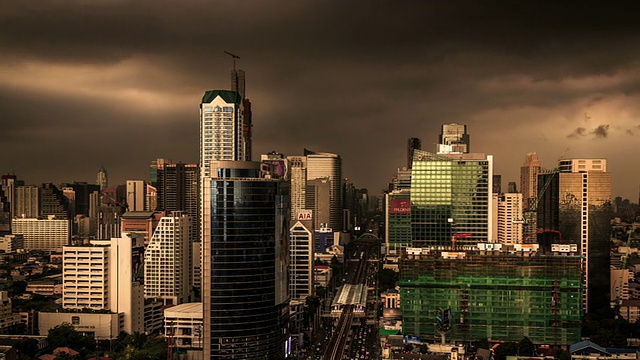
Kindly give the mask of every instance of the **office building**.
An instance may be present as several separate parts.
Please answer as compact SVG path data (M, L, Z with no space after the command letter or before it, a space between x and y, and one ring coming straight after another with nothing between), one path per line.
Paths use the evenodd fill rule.
M336 154L320 152L315 152L305 149L305 155L307 159L306 178L307 182L317 179L328 179L330 186L330 195L329 204L330 218L328 226L339 231L343 228L342 223L342 190L343 186L342 167L342 162L340 156Z
M192 222L191 227L192 242L196 242L200 240L199 231L199 210L200 168L197 164L171 163L159 162L155 166L155 171L156 175L155 186L157 190L157 203L156 210L161 211L165 211L168 215L173 211L181 211L190 216Z
M580 256L571 252L546 255L528 252L483 251L479 249L472 251L428 251L424 249L409 249L400 260L400 278L401 306L403 317L402 331L405 336L416 336L427 342L439 342L442 337L438 330L444 330L446 340L453 343L485 338L497 342L517 342L527 337L535 344L561 345L566 346L580 341L582 316L581 297L582 290ZM439 310L445 314L436 322L436 315Z
M64 195L64 193L51 183L45 183L41 185L40 196L40 216L45 217L54 216L58 219L69 219L71 213L68 200Z
M203 250L202 287L204 334L204 359L238 359L259 358L272 359L283 358L288 331L287 321L289 314L289 292L287 270L289 261L288 240L289 199L286 183L278 179L261 177L261 163L240 161L212 161L203 172L212 176L202 178L203 190L203 209L202 244Z
M562 234L562 243L577 244L583 257L584 286L585 290L583 302L585 312L593 312L609 306L610 280L609 272L610 266L610 241L612 212L611 207L611 192L612 176L607 172L606 159L564 159L559 161L558 172L543 173L539 175L538 186L538 193L541 193L542 187L549 182L547 189L540 195L541 199L538 205L537 223L540 228L558 231ZM537 240L542 247L548 249L550 243L557 241L557 234L552 232L537 234Z
M108 174L106 170L102 165L101 167L97 174L96 183L99 187L100 192L101 191L107 188L108 188Z
M15 217L32 218L38 218L40 215L40 187L33 185L24 185L15 187L14 201Z
M291 227L289 234L290 262L289 271L289 290L291 299L296 299L304 301L306 297L314 295L314 248L313 244L314 240L314 235L310 228L310 220L304 220L298 221Z
M407 142L407 163L406 167L410 169L412 165L413 160L413 156L414 150L420 150L422 149L421 144L421 140L418 138L409 138Z
M71 231L70 220L66 219L58 219L51 215L47 219L24 218L16 218L12 219L12 230L13 234L19 234L23 236L25 250L40 250L52 252L60 252L64 246L68 245L71 237Z
M147 195L146 192L146 183L142 180L126 180L126 199L127 211L147 211L146 206Z
M191 217L179 211L174 211L168 216L162 216L145 251L144 264L144 287L145 297L162 299L165 305L175 305L184 303L192 300L191 277L192 260L191 239Z
M441 127L441 133L439 138L438 153L443 154L457 153L457 154L470 152L470 141L466 125L454 123L444 124Z
M447 154L435 154L419 150L415 150L411 178L411 222L412 242L414 247L464 245L474 245L479 242L486 242L491 240L493 221L492 201L491 197L493 173L493 156L473 153Z
M209 168L211 160L251 161L251 143L250 132L246 129L251 127L245 121L245 111L243 99L238 92L226 90L207 90L204 95L200 107L200 160L202 176L209 176Z
M164 334L166 338L171 338L176 349L202 349L203 337L202 326L203 328L203 304L199 302L194 303L186 303L166 308L163 310L164 316Z
M296 220L299 213L307 209L306 206L306 190L307 168L307 160L306 156L288 156L287 159L290 165L290 178L291 186L290 184L291 210L291 220Z
M10 253L23 252L25 249L25 244L23 235L19 234L11 234L0 237L0 251L6 253Z
M110 291L118 291L109 280L109 271L111 262L110 255L110 248L106 246L84 246L80 247L66 246L63 249L63 287L62 306L66 309L84 309L101 310L110 308L109 299L109 295Z
M517 243L521 243L523 236L523 225L521 220L522 208L522 194L518 193L506 193L499 196L497 207L497 242L506 245L512 245Z
M321 227L327 227L331 222L331 181L328 177L309 180L305 183L307 184L305 194L305 206L307 210L311 210L313 215L312 220L311 229L318 229Z
M520 169L520 191L523 196L523 216L524 226L523 230L524 234L530 234L537 231L537 209L538 187L538 175L542 172L542 167L536 152L531 152L526 154L524 162Z
M163 214L162 212L142 211L128 211L120 215L120 229L122 233L134 233L143 235L145 245L148 244Z
M395 190L385 194L385 202L386 206L385 211L385 247L388 255L399 256L402 249L411 246L411 199L410 190Z

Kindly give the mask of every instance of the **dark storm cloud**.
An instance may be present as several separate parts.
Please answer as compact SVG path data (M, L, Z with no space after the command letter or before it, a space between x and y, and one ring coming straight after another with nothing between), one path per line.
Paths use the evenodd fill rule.
M523 154L546 141L545 149L555 153L566 147L567 132L577 147L588 134L607 140L615 136L607 128L585 123L584 111L604 112L623 107L613 103L616 98L631 101L640 93L639 48L632 45L640 38L633 11L604 4L577 6L550 1L520 2L352 1L155 1L12 1L0 4L0 141L24 142L37 139L22 156L25 164L36 161L38 148L54 148L59 159L80 149L82 162L103 162L112 175L146 177L147 164L155 157L170 157L177 161L196 161L198 135L197 110L203 90L228 87L231 61L223 49L242 56L237 65L247 72L247 90L254 107L254 159L262 152L277 150L287 154L300 154L303 147L339 153L344 158L345 172L356 184L377 191L403 161L406 138L422 137L424 149L434 150L440 125L449 122L468 123L475 150L496 154L496 165L517 170ZM505 151L499 146L519 132L526 134L532 145L516 140L518 148ZM0 155L0 170L15 159ZM85 140L92 135L110 145L104 146ZM619 129L632 129L636 124L610 124ZM638 109L628 108L629 119L640 113Z
M609 125L603 124L595 128L592 132L592 134L594 134L596 138L606 138L608 135L609 129Z

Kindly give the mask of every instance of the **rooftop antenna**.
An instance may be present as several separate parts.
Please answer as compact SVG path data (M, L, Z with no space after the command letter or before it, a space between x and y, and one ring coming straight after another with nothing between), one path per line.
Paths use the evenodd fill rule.
M226 51L223 52L233 58L233 69L235 72L236 68L236 59L240 59L240 57L236 55Z

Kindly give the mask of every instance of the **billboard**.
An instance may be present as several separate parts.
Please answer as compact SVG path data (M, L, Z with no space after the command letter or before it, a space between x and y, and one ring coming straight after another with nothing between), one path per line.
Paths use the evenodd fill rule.
M411 212L411 203L410 199L391 199L391 204L390 213L393 214L410 214Z
M312 210L299 210L297 213L297 220L311 220L312 218Z

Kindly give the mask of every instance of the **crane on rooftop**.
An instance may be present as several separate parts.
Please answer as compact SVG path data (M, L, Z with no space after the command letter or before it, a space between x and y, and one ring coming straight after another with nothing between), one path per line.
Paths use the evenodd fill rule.
M224 53L232 57L233 59L233 69L235 72L236 68L236 59L240 59L241 58L237 55L231 53L227 51L224 51Z

